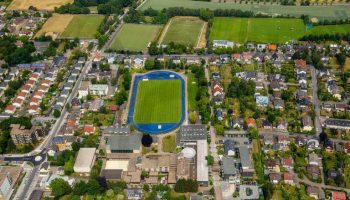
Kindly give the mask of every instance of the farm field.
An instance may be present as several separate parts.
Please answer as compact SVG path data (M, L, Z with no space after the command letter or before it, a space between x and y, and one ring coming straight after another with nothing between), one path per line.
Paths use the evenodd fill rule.
M161 26L155 25L133 24L124 24L122 28L115 38L114 39L110 47L112 49L121 50L142 51L147 49L148 44L156 38L160 30Z
M74 37L83 38L94 38L94 37L98 30L99 26L105 17L101 15L75 15L68 25L65 30L60 37L65 38L76 38Z
M283 43L290 40L295 39L302 37L305 33L305 29L303 21L300 19L293 19L271 18L215 18L214 20L212 29L210 35L210 40L227 40L242 43L249 41L262 42L272 42Z
M157 10L161 10L164 8L176 7L180 7L196 9L202 8L217 9L237 9L245 11L251 11L255 13L263 13L275 15L276 14L281 14L295 16L300 16L304 14L308 15L311 17L316 17L320 19L346 19L350 17L350 5L314 6L293 6L271 5L257 5L233 3L220 3L200 1L184 0L149 0L143 4L140 9L145 10L151 7Z
M163 44L167 44L168 43L173 42L185 45L191 45L195 47L197 47L199 38L200 38L205 22L196 17L173 17L168 23L164 29L163 33L159 41L159 43Z
M344 33L349 33L350 31L350 24L344 24L340 25L330 25L320 26L316 26L313 28L307 31L307 34L327 34Z
M55 14L47 20L43 26L37 33L35 36L36 37L43 35L50 35L54 38L60 37L67 38L72 38L76 37L83 38L93 38L97 31L100 24L105 16L99 15L82 15L60 14Z
M140 81L138 85L134 115L134 122L138 124L157 123L175 123L179 121L182 113L181 108L182 104L181 97L182 93L180 80L149 80L147 81Z
M64 32L64 31L72 19L73 19L74 15L66 14L53 14L53 16L48 19L40 30L36 33L35 37L38 37L42 35L49 35L53 37L54 38Z
M51 11L55 9L54 8L68 3L72 3L74 1L72 0L13 0L9 6L8 6L7 10L28 10L28 9L31 5L40 10L47 10Z

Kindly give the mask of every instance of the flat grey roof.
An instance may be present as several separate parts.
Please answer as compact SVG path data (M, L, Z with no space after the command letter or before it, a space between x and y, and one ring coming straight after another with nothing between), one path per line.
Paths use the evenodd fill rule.
M208 171L208 167L207 163L206 158L208 155L208 146L207 139L203 140L198 140L197 143L197 181L200 182L208 182L209 178Z
M231 157L223 157L222 160L222 166L223 174L231 174L233 175L237 173L237 170L235 166L235 160Z
M250 168L254 167L252 165L251 159L249 153L249 149L245 146L239 146L239 151L241 162L243 168Z
M132 134L130 135L118 135L108 136L107 139L107 147L111 150L132 150L139 149L141 144L141 135L139 134Z

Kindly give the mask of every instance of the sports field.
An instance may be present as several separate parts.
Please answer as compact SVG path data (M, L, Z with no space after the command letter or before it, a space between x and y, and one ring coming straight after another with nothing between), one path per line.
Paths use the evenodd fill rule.
M146 50L148 45L151 41L155 40L160 30L161 26L155 25L133 24L124 24L121 30L120 31L114 39L110 47L111 49L122 50L141 51Z
M307 34L332 34L339 33L341 34L350 33L350 24L344 24L340 25L330 25L320 26L316 26L313 28L307 31Z
M72 0L13 0L9 6L8 6L7 10L29 10L27 9L31 6L33 6L40 10L47 10L51 11L55 9L54 8L68 3L72 3L74 1Z
M181 80L150 80L146 81L139 81L138 86L136 97L136 102L134 114L134 122L138 124L155 123L176 123L180 121L181 115L181 98L182 94L181 87Z
M196 17L175 17L171 19L165 27L159 41L159 43L164 44L168 44L166 43L172 42L185 45L191 45L195 47L197 47L199 39L201 35L202 34L206 34L203 31L205 23L203 21Z
M82 15L60 14L55 14L47 20L41 29L37 32L36 37L43 35L50 35L54 38L58 37L63 38L72 38L76 37L81 38L94 38L95 35L98 29L100 24L103 20L104 16L100 15Z
M65 30L60 37L65 38L76 38L74 37L83 38L94 38L94 37L98 30L99 26L105 17L101 15L75 15L68 25Z
M283 43L292 39L298 39L305 34L305 29L303 21L300 19L293 19L271 18L215 18L211 31L210 36L210 40L225 40L234 41L240 43L244 43L248 41L263 42L270 42Z
M246 11L251 11L255 13L264 13L273 15L278 14L290 15L293 16L308 15L311 17L316 17L320 19L346 19L350 18L350 5L338 5L316 6L293 6L271 5L254 5L242 3L219 3L202 1L182 0L148 0L141 6L140 10L144 10L150 7L157 10L162 10L163 8L178 7L191 8L196 9L200 8L217 9L236 9Z

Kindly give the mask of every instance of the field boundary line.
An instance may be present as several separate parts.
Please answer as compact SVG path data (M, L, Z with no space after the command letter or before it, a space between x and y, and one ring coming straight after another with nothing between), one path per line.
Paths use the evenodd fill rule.
M197 43L196 48L200 48L201 41L203 33L203 31L204 33L207 25L207 22L204 22L202 27L201 30L201 31L197 39Z
M159 39L158 44L162 44L162 43L167 32L169 28L171 23L172 23L173 18L171 18L162 31Z

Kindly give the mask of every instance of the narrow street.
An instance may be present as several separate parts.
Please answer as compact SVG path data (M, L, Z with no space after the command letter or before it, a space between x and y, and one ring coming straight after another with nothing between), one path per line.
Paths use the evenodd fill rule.
M315 118L314 122L315 130L317 136L317 138L322 131L322 128L320 118L321 118L320 113L320 107L318 97L318 92L317 77L317 73L315 68L313 66L310 67L312 79L312 97L314 106Z

